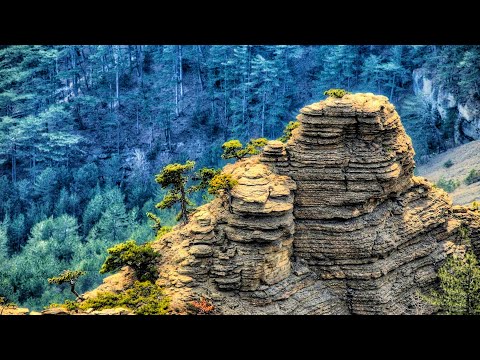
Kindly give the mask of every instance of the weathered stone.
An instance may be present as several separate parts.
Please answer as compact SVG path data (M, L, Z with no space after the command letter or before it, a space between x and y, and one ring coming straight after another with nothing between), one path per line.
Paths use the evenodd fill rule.
M232 192L232 214L228 208L228 200L224 195L198 208L187 225L179 225L152 245L162 254L157 284L164 286L176 312L181 313L188 302L209 293L218 313L229 314L391 314L432 313L432 307L416 308L415 297L436 282L436 272L449 253L465 253L467 247L463 244L461 226L470 228L468 235L475 250L480 256L480 224L478 212L454 206L444 191L433 188L424 178L413 177L413 147L393 106L386 97L369 94L354 94L338 99L330 98L303 108L297 118L300 123L286 144L276 141L269 141L262 154L227 165L222 169L238 181Z
M211 255L212 255L213 251L211 246L205 245L194 245L190 247L189 252L192 255L196 257L207 257Z

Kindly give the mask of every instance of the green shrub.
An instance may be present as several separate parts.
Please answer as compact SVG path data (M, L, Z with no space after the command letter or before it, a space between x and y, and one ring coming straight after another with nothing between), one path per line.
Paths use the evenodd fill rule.
M345 95L348 94L350 94L351 93L343 89L336 89L332 88L324 92L324 95L326 95L330 97L341 98Z
M260 153L260 149L266 145L268 141L266 138L259 138L255 139L251 139L244 148L243 145L240 141L236 139L225 142L222 146L223 153L221 157L224 159L237 158L235 159L239 160L249 155L255 155Z
M451 180L445 180L442 176L436 184L436 186L450 193L460 186L460 182L458 180L454 180L450 179Z
M134 270L136 275L139 280L144 281L148 280L154 282L158 276L158 272L156 266L160 254L153 249L150 243L148 243L141 245L137 245L135 240L129 240L106 250L109 254L101 268L100 273L112 272L118 270L125 265L129 266Z
M138 315L163 315L167 313L170 300L168 297L164 296L162 289L157 285L147 281L142 282L136 281L133 285L133 287L120 293L106 292L100 293L94 298L88 299L81 303L78 307L83 310L92 308L95 310L107 309L111 308L124 307L131 310Z
M467 176L464 181L466 185L469 185L480 181L480 171L473 169L472 169Z
M445 168L449 168L453 166L454 164L452 160L450 159L446 161L443 165Z
M292 135L292 131L300 126L300 123L297 121L290 121L286 126L284 130L283 129L283 134L278 140L285 143L290 139Z

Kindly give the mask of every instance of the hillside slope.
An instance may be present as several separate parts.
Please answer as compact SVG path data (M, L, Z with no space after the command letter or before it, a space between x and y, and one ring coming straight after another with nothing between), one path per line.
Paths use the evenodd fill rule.
M465 185L464 180L472 169L476 170L480 169L480 139L446 151L431 158L428 162L417 167L417 174L426 178L431 182L436 183L442 178L446 180L458 180L461 184L454 192L450 193L454 204L463 205L480 200L480 182L474 183L470 185ZM449 168L445 168L444 165L450 159L454 164Z

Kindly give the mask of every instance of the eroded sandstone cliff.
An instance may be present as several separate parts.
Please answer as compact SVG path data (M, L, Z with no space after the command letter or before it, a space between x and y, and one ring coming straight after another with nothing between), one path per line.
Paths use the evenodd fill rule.
M301 124L287 144L271 140L261 155L225 166L224 170L239 181L233 190L232 213L228 211L227 199L219 198L197 209L186 226L178 226L153 244L162 255L158 284L164 286L172 301L172 310L182 313L187 303L202 296L213 302L218 312L225 314L403 314L432 311L427 309L417 309L414 299L419 290L425 289L435 281L437 269L445 258L461 241L460 227L473 225L472 242L478 243L478 215L461 208L454 210L446 193L433 187L426 180L413 176L414 162L412 145L393 106L386 97L369 94L354 94L339 99L330 98L303 108L297 118Z

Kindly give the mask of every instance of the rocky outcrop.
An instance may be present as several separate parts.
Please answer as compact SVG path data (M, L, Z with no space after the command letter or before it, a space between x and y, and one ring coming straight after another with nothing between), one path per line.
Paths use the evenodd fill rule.
M223 170L239 181L232 193L232 213L228 209L228 200L223 196L197 209L186 226L180 225L152 245L162 254L158 282L171 298L173 312L184 313L188 303L203 296L215 305L217 313L228 314L403 314L432 312L431 307L418 307L418 292L431 286L436 278L436 271L449 252L461 251L462 226L479 225L478 215L454 210L446 193L433 187L424 179L413 176L414 162L412 145L393 106L386 97L369 94L354 94L339 99L330 98L303 108L298 118L300 124L286 145L277 141L270 141L261 155L227 165ZM474 244L480 235L475 229L470 235Z
M480 139L480 102L475 97L470 97L467 101L463 102L459 101L455 95L445 90L442 86L438 86L428 75L424 68L413 70L413 88L415 95L420 96L431 106L434 115L438 117L442 123L447 124L452 123L454 132L453 137L454 142L451 146L456 146L470 141Z

